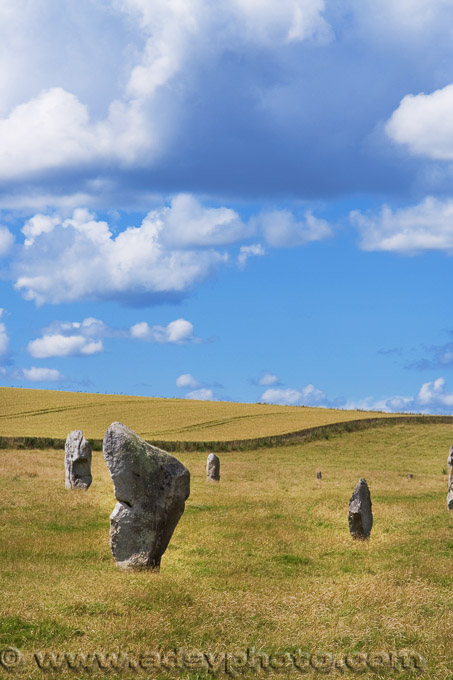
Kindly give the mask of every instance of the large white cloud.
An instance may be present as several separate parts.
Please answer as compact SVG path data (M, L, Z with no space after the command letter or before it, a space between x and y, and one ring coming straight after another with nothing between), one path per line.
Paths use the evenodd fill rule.
M406 146L411 153L428 157L433 159L449 161L453 160L453 83L430 94L406 95L387 123L385 129L390 138L397 143Z
M384 204L379 214L364 214L358 211L353 211L350 215L351 221L358 229L361 236L360 248L370 251L376 250L397 252L410 254L432 250L443 250L453 254L453 200L442 200L431 197L427 197L424 201L419 204L405 208L394 210Z
M3 104L0 109L0 180L28 177L47 170L92 165L98 168L112 163L127 165L138 162L152 163L180 115L182 91L192 83L192 73L208 59L214 59L225 51L240 51L251 43L269 49L289 42L310 39L324 43L331 35L323 16L324 0L231 0L213 5L209 0L117 0L94 8L84 1L79 12L86 21L77 22L69 1L61 0L61 14L70 25L63 27L55 25L57 15L52 0L41 0L38 11L29 2L5 0L0 8L0 37L4 39L0 51L0 93L14 90L15 96L7 98L9 109ZM88 87L82 83L94 79L104 99L99 103L95 87ZM112 20L113 7L122 21L121 31ZM102 70L98 64L111 61L112 67ZM91 36L91 18L98 32ZM104 26L99 25L103 10L105 14ZM104 46L117 44L116 51ZM171 90L172 107L167 101ZM30 71L39 75L33 81ZM10 35L22 37L15 42ZM102 28L107 34L99 38ZM63 53L66 59L54 57ZM59 34L66 38L54 39Z
M159 301L178 299L229 260L228 252L220 249L248 239L260 229L270 244L277 246L297 246L332 235L327 222L307 213L304 222L298 222L288 210L264 213L246 223L230 208L205 206L192 195L183 194L173 197L169 205L164 205L150 211L138 227L128 227L115 236L106 222L98 219L85 209L76 209L71 218L63 218L59 215L38 214L27 220L22 230L25 240L12 266L16 289L20 290L26 299L35 300L37 304L67 302L85 298L98 299L117 299L134 304L149 304ZM266 254L261 244L240 245L237 265L244 267L249 257Z
M166 0L123 0L115 4L140 22L143 32L148 37L138 64L132 69L127 87L128 94L134 98L148 97L170 80L188 64L193 65L193 61L199 53L213 55L224 50L240 50L244 44L254 44L264 47L272 47L295 41L310 39L324 43L331 38L331 31L323 16L325 0L229 0L219 3L213 3L208 0L186 0L182 2L170 2Z
M94 161L101 164L115 161L125 164L131 163L157 146L156 140L152 136L140 105L133 103L127 106L120 102L115 102L111 105L108 117L103 121L96 123L91 121L87 107L79 102L76 96L60 88L52 88L41 93L35 98L14 108L8 117L0 120L0 179L10 179L30 176L35 172L59 167L85 165Z
M76 210L72 218L66 219L44 215L36 216L27 222L23 230L26 240L20 257L13 268L16 275L16 288L21 291L27 299L34 300L39 304L46 302L56 303L84 298L109 299L124 298L148 302L156 300L180 297L194 285L204 279L220 265L228 260L227 254L211 248L188 249L187 237L180 246L173 237L174 248L166 246L166 230L172 231L172 225L167 225L172 216L172 207L163 207L148 214L139 227L129 227L114 237L106 222L96 220L95 216L84 210ZM216 225L208 208L210 230L221 229L223 224L223 212L218 212L220 225ZM200 220L204 218L204 211L200 208ZM229 232L225 237L228 242L231 237ZM192 228L197 228L194 221Z

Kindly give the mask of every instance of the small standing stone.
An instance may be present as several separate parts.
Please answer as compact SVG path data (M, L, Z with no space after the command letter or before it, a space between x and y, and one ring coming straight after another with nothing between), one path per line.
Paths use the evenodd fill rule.
M165 451L150 445L129 428L115 421L107 430L103 442L103 452L114 486L114 492L117 503L110 517L110 545L117 567L126 570L159 570L162 556L185 509L185 502L190 492L190 474L186 467L178 460Z
M92 483L91 467L92 453L90 445L83 435L83 431L75 430L68 434L65 445L65 489L87 489Z
M358 482L351 497L349 504L349 529L353 538L362 539L368 539L370 535L373 523L372 508L370 493L366 480L362 478Z
M316 473L316 478L320 480L322 479L322 472L318 470Z
M210 453L207 458L206 475L207 473L207 481L213 481L218 482L220 479L220 461L218 457L214 453Z
M447 462L449 469L448 491L447 498L447 505L449 510L453 510L453 444L450 448Z
M407 476L408 479L412 479L414 478L414 474L412 473L408 473Z

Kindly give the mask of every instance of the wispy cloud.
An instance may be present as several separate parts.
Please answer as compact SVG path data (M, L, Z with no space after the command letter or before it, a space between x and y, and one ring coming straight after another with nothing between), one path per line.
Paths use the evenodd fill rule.
M414 206L393 210L385 204L378 214L364 214L358 211L351 211L350 216L352 224L357 227L361 237L360 246L365 251L386 251L412 255L426 251L441 250L453 255L453 199L437 199L433 197L427 197L420 203Z
M0 356L4 355L7 353L9 345L9 339L7 331L6 326L3 322L0 322ZM4 309L0 307L0 320L4 314Z
M272 373L267 371L262 374L258 379L253 379L252 382L254 384L264 386L279 385L281 384L280 380L278 376Z

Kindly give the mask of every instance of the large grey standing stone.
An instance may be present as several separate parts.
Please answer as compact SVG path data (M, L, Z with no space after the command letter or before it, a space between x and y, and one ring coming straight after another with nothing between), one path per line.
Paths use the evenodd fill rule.
M83 431L75 430L68 434L65 445L65 487L68 489L87 489L92 483L91 467L92 453L90 445L83 435Z
M362 478L358 482L351 497L349 504L349 512L348 519L350 532L353 538L362 539L367 539L370 535L373 523L372 508L370 493L366 480Z
M207 473L207 481L211 481L218 482L220 479L220 461L218 457L214 453L210 453L207 458L206 475Z
M190 473L182 463L166 452L147 443L128 427L116 421L106 431L103 443L104 456L113 481L115 497L118 501L110 517L110 545L117 566L122 569L131 570L159 569L162 556L166 549L176 526L185 509L185 502L190 492Z
M447 505L449 510L453 510L453 444L450 448L447 462L449 469L448 491L447 498Z

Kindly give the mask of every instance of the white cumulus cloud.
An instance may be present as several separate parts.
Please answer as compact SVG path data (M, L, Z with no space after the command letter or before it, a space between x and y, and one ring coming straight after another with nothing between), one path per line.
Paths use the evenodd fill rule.
M278 376L273 374L269 372L266 372L259 378L257 382L259 385L266 386L278 384L280 382Z
M29 2L4 0L0 9L0 51L4 64L0 69L0 94L4 94L0 112L0 179L22 178L61 168L152 163L173 130L177 130L182 97L207 59L216 60L225 52L241 52L252 44L263 49L273 49L286 43L310 39L323 44L330 39L330 30L323 16L325 0L232 0L214 4L206 0L113 0L109 3L83 3L78 17L62 3L61 14L71 24L59 24L52 0L41 0L38 12ZM102 40L92 34L91 19L103 31ZM103 95L101 107L94 85L89 84L91 73ZM100 109L104 115L94 115L93 108ZM113 43L117 50L104 49Z
M411 153L428 157L433 159L449 161L453 160L453 83L430 94L406 95L387 123L385 129L389 137L395 142L406 146Z
M445 391L445 379L441 377L431 382L428 382L423 384L415 400L421 405L439 407L448 407L450 410L453 406L453 393Z
M326 394L321 390L311 384L309 384L300 389L290 388L269 388L262 394L259 400L260 402L287 405L324 406L328 405Z
M182 388L196 389L200 387L200 383L190 374L181 374L176 380L176 386Z
M174 197L171 202L171 207L161 210L161 218L165 223L165 228L162 234L162 240L167 246L180 248L220 246L242 240L250 230L240 219L237 213L233 210L225 207L217 208L204 207L195 197L189 194L181 194Z
M302 396L301 392L299 390L292 388L284 388L280 389L274 388L268 388L261 396L259 400L260 402L284 405L294 405L299 404Z
M19 371L18 378L23 378L29 381L36 382L51 382L58 381L64 379L64 377L58 370L49 368L39 367L33 367L29 369L23 369Z
M31 176L36 172L68 166L86 165L94 161L98 163L119 162L126 165L136 161L139 157L158 145L148 131L143 112L135 102L127 105L121 102L113 102L108 116L104 121L95 123L91 121L88 109L72 94L59 87L55 87L40 93L37 97L15 107L7 117L0 119L0 179L7 179Z
M26 223L23 230L26 240L19 257L14 266L16 277L15 287L23 293L26 299L35 300L37 304L67 302L83 298L102 299L131 299L148 303L155 300L174 299L182 296L228 259L228 255L212 248L187 249L185 243L168 247L165 241L168 220L172 217L172 207L165 206L149 213L139 227L129 227L114 237L106 222L97 220L93 214L81 209L75 211L72 218L63 219L58 216L37 215Z
M182 344L196 341L193 331L193 327L192 323L184 319L178 319L171 322L166 326L155 325L150 327L147 322L140 322L131 327L130 332L130 336L135 339L145 340L149 342Z
M36 304L69 302L82 299L117 300L137 306L180 299L229 260L229 254L224 248L249 237L258 230L262 231L269 245L277 247L299 246L332 235L328 223L307 212L303 222L297 221L289 210L263 214L244 223L235 211L226 207L215 208L204 205L192 195L183 194L173 197L168 205L162 205L149 212L138 227L130 226L114 235L107 221L97 219L95 214L80 208L74 210L72 217L63 217L58 214L37 214L27 220L22 229L25 238L12 263L15 286L28 300L34 300ZM243 268L250 256L263 256L266 252L261 244L241 245L237 263Z
M358 211L350 212L350 218L352 222L358 229L361 236L360 248L370 251L376 250L397 252L411 254L432 250L443 250L453 254L453 200L442 200L431 197L427 197L424 201L414 206L393 210L385 204L379 214L364 214Z
M62 357L69 356L84 356L96 354L103 351L103 345L101 341L91 341L79 335L67 336L57 334L55 335L48 335L29 342L27 348L29 353L36 358Z
M48 328L44 329L42 337L28 342L27 349L31 356L38 358L63 357L70 356L88 356L102 352L104 348L101 338L111 332L101 320L90 317L80 322L53 322Z
M392 396L380 399L375 399L371 397L362 400L354 401L350 400L345 403L344 408L353 410L357 409L368 410L377 410L392 413L416 413L440 415L453 413L453 393L447 390L445 380L442 376L432 381L423 384L417 394L413 396Z

